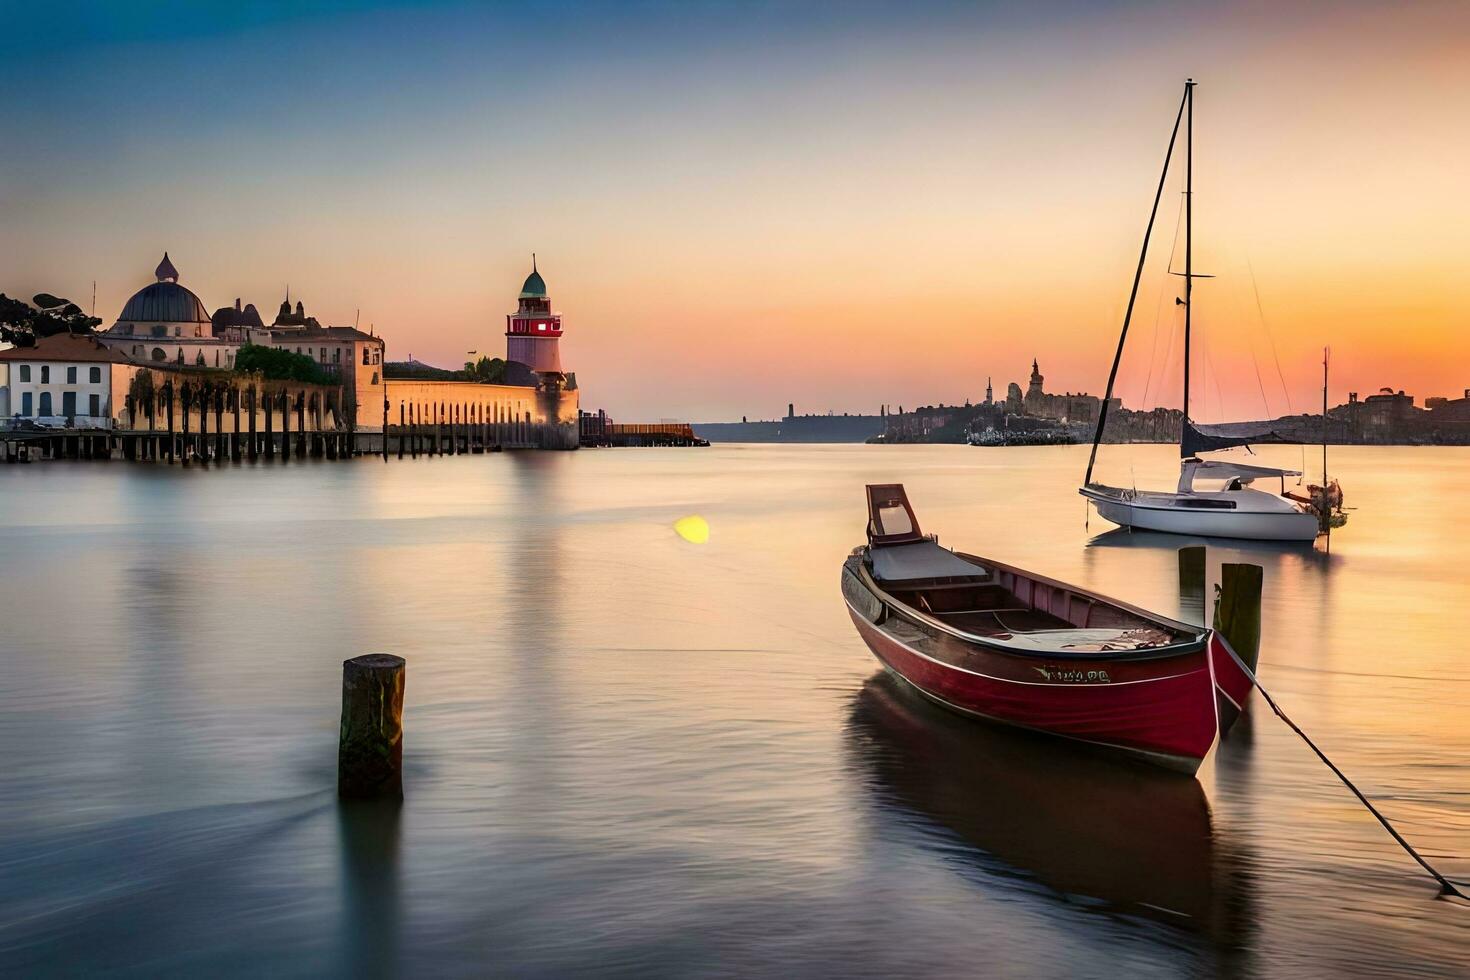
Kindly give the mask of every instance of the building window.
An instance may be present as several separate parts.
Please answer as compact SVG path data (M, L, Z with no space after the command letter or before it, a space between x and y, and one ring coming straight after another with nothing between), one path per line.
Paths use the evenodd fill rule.
M174 329L174 337L182 337L182 328L177 326Z
M319 349L319 360L324 363L326 360L327 350L324 346Z
M52 394L48 391L41 392L39 403L39 415L43 417L48 417L52 415Z
M368 348L364 346L363 351L363 366L369 366L371 362L370 359L370 352Z
M42 365L40 373L40 382L44 384L50 382L50 370L48 365Z
M540 331L544 331L547 329L547 325L544 323L538 323L536 328Z
M154 348L151 353L151 360L158 362L164 362L167 358L166 352L161 348Z
M341 360L341 354L342 352L340 348L335 348L333 351L333 364L339 364Z
M152 335L155 337L167 337L167 328L163 325L156 325L152 327Z
M63 392L62 401L62 415L72 419L76 414L76 392L72 391Z
M89 369L89 379L91 383L101 383L101 368L94 366Z
M196 366L202 367L206 366L206 362L202 349L196 354Z
M370 385L377 385L379 382L379 377L378 372L373 372L371 378Z
M89 415L95 418L101 416L100 394L89 394Z
M69 366L65 369L67 373L66 384L76 384L77 380L77 368L74 366Z
M20 414L26 417L32 416L33 402L32 393L28 391L22 394L21 410Z
M373 350L373 362L375 365L381 363L381 350Z
M23 382L29 382L31 379L31 369L30 365L20 365L19 370L19 380Z

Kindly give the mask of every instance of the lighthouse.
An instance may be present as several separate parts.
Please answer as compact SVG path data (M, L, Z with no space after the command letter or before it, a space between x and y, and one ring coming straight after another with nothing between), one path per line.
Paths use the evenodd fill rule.
M559 354L559 341L562 334L560 315L551 312L551 306L545 283L536 267L536 261L533 253L533 271L525 280L518 298L518 309L507 317L507 361L519 362L539 374L553 376L542 380L559 380L564 375Z

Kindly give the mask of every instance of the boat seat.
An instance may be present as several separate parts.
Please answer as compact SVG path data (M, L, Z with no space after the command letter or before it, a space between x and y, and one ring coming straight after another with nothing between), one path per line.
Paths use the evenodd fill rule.
M986 580L991 576L989 569L966 561L930 539L911 543L871 547L873 578L888 584L930 580L960 578Z

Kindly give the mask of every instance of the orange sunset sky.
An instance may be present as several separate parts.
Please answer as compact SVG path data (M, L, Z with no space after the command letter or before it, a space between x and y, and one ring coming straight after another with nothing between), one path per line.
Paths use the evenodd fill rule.
M503 326L534 249L564 323L563 361L579 375L584 405L624 419L777 417L785 411L858 411L983 398L986 379L1024 382L1035 354L1052 390L1102 390L1182 79L1196 77L1196 269L1219 275L1197 290L1201 418L1257 417L1317 403L1322 345L1333 346L1333 402L1389 384L1422 398L1470 389L1470 126L1470 6L1459 4L625 4L265 3L234 11L179 2L135 7L68 1L18 13L20 39L0 70L8 161L0 173L0 289L13 296L48 290L91 304L107 325L166 250L210 310L242 298L272 312L287 288L325 323L375 325L391 355L456 367L468 351L504 353ZM1178 403L1177 280L1165 277L1181 196L1171 180L1118 391L1129 406Z

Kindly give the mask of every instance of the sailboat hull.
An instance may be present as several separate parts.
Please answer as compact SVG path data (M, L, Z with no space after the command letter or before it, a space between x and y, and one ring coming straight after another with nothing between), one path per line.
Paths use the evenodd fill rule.
M1084 487L1080 492L1091 501L1102 518L1125 527L1196 536L1279 541L1314 541L1320 531L1316 516L1284 507L1269 510L1244 508L1230 509L1197 506L1202 496L1193 494L1141 493L1130 500ZM1274 504L1277 499L1261 494Z

